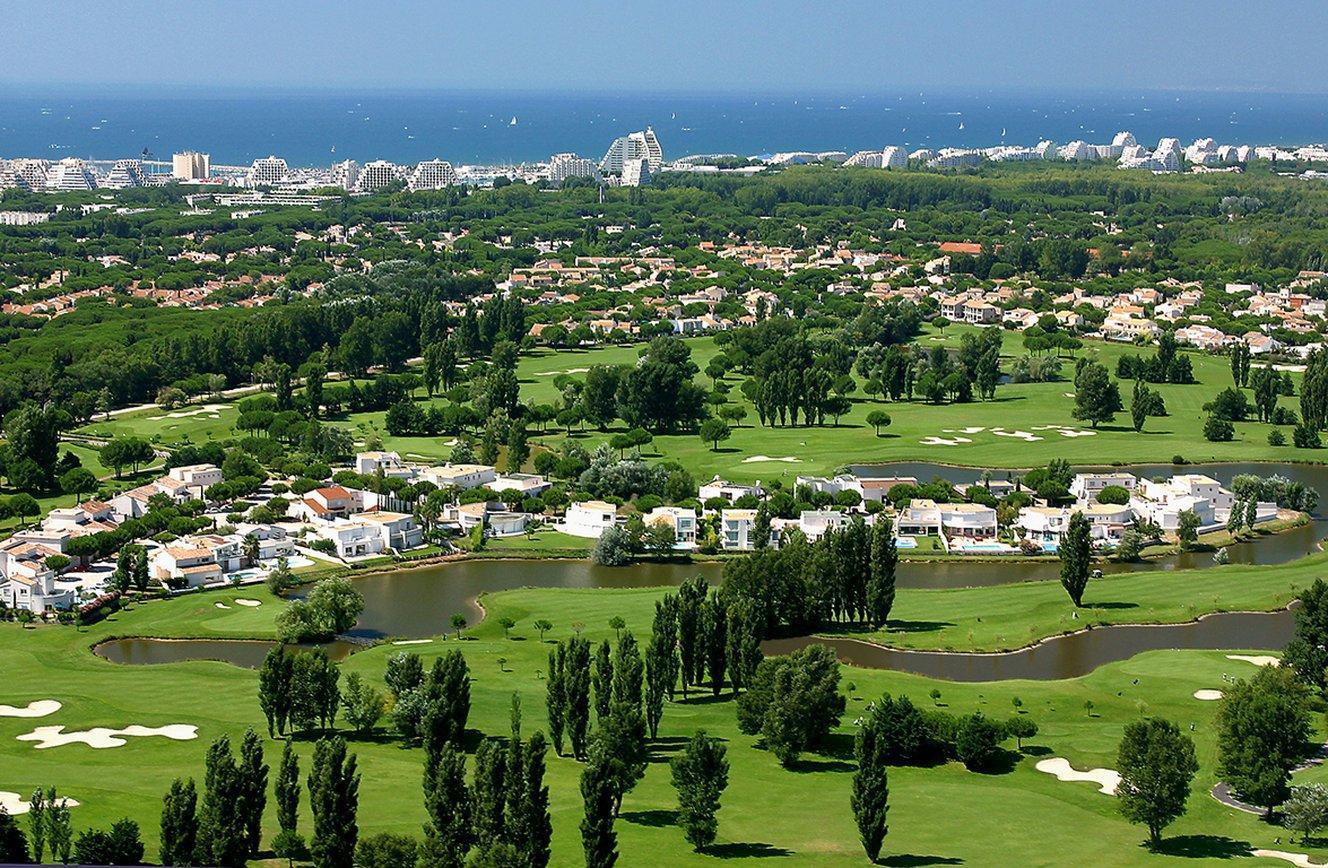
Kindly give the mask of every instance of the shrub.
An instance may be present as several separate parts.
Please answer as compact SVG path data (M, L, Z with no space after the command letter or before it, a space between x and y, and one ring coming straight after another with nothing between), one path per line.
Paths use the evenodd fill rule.
M1296 448L1317 449L1321 447L1321 442L1319 432L1311 426L1302 423L1295 426L1293 430L1293 442Z
M1203 432L1205 439L1212 442L1227 442L1234 439L1234 427L1231 422L1216 415L1210 415L1204 423Z
M1286 445L1286 439L1281 429L1274 428L1268 432L1267 442L1269 446L1279 447Z

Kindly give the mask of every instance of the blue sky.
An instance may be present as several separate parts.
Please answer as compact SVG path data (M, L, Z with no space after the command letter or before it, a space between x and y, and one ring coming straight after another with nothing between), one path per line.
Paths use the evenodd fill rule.
M5 0L0 39L0 85L57 84L143 84L203 87L510 89L680 91L751 90L843 90L882 92L920 89L1194 89L1326 92L1321 39L1328 30L1328 3L1299 0L1116 0L1106 3L1029 0L942 0L815 2L697 0L513 2L252 0Z

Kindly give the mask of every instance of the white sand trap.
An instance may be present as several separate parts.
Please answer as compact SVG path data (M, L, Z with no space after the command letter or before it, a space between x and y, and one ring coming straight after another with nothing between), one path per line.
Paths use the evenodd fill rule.
M455 438L449 440L442 445L449 448L457 446L460 442Z
M1008 431L1001 429L992 429L992 433L997 436L1016 438L1029 442L1042 441L1044 438L1022 430Z
M1067 398L1072 398L1076 397L1076 393L1072 392L1067 392L1062 394Z
M799 463L803 460L794 456L774 457L763 455L756 455L744 458L742 463L772 462Z
M1054 775L1061 781L1089 781L1099 784L1100 792L1110 795L1114 795L1121 779L1120 773L1112 769L1097 768L1084 772L1076 771L1066 759L1055 757L1042 760L1035 765L1035 770Z
M234 602L240 606L249 607L257 607L262 605L261 601L245 598L237 598Z
M5 810L10 816L25 814L30 810L30 803L22 798L19 794L0 790L0 809ZM56 796L66 807L77 807L80 803L72 798Z
M97 727L89 730L65 732L64 725L39 727L28 733L15 737L20 741L36 742L37 750L79 743L85 744L95 749L107 749L126 745L125 737L144 737L159 736L180 741L197 739L197 729L196 725L171 724L155 728L138 725L133 725L117 730L106 727Z
M31 718L43 717L54 713L62 707L62 703L55 700L45 699L30 702L27 706L13 706L0 704L0 717Z
M214 604L217 609L229 610L231 607L223 602L217 602Z
M1096 431L1086 430L1077 430L1066 428L1061 428L1058 432L1061 436L1073 438L1078 437L1089 437L1098 435Z
M185 418L200 415L208 415L214 418L219 418L220 411L226 409L225 405L212 404L208 404L188 410L184 410L171 412L158 416L148 417L154 421L158 421L169 418L174 419Z
M429 644L434 640L428 639L412 639L408 640L398 640L391 643L395 646L407 646Z
M1221 690L1211 689L1201 689L1194 692L1193 697L1198 700L1205 701L1216 701L1222 699L1224 694Z
M588 372L588 368L580 367L578 368L571 368L564 371L553 371L539 372L536 376L556 376L562 374L575 374Z
M1312 862L1307 854L1293 853L1285 851L1266 849L1255 849L1252 854L1254 857L1278 859L1284 860L1300 868L1319 868L1327 863L1320 863Z
M1266 655L1250 655L1228 654L1227 659L1247 662L1257 666L1280 666L1280 659L1274 656Z
M940 446L956 446L965 443L969 443L974 442L969 438L961 437L957 436L950 439L933 436L928 436L920 441L923 445Z
M944 433L953 433L972 434L984 432L986 428L982 426L972 426L959 429L942 429Z

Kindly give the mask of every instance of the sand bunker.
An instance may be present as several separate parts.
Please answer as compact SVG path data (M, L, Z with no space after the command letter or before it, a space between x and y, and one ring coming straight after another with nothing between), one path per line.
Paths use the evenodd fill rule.
M757 455L744 458L742 463L771 462L799 463L803 460L794 456L774 457L763 455Z
M408 640L399 640L391 642L395 646L407 646L416 645L429 644L434 640L428 639L410 639Z
M18 794L12 792L0 791L0 809L4 810L11 816L28 813L31 805ZM56 796L66 807L77 807L80 803L73 798Z
M1016 438L1029 442L1042 441L1044 438L1022 430L1008 431L1003 429L995 428L991 431L996 436Z
M952 438L945 438L933 436L924 437L920 442L924 445L939 446L956 446L965 443L969 443L974 442L969 438L956 436Z
M564 371L552 371L540 372L535 375L539 376L556 376L562 374L575 374L588 372L588 368L581 367L577 368L571 368Z
M984 432L986 428L982 426L971 426L958 429L942 429L944 433L953 433L972 434Z
M215 418L219 418L220 411L227 409L226 405L214 404L208 404L188 410L175 411L158 416L148 417L154 421L158 421L169 418L174 419L185 418L200 415L209 415Z
M195 725L171 724L155 728L138 725L132 725L119 730L106 727L97 727L89 730L65 732L64 725L39 727L28 733L15 737L20 741L35 742L37 750L71 744L82 743L96 749L120 747L126 744L125 737L144 737L159 736L180 741L197 739L197 729Z
M217 602L214 604L217 609L229 610L231 607L223 602Z
M1076 430L1067 428L1063 428L1058 431L1059 434L1064 437L1088 437L1097 435L1097 431L1085 430Z
M1221 690L1211 689L1201 689L1194 692L1193 697L1198 700L1205 701L1216 701L1222 699L1224 694Z
M34 718L47 716L59 710L63 706L59 701L48 699L31 701L27 706L18 707L0 704L0 717Z
M238 598L233 601L238 605L251 608L262 605L261 601L245 598Z
M1312 862L1307 854L1293 853L1284 851L1265 849L1255 849L1252 854L1254 857L1281 859L1301 868L1319 868L1325 864Z
M1084 772L1075 771L1067 759L1055 757L1039 761L1035 766L1035 770L1054 775L1061 781L1089 781L1099 784L1100 792L1110 795L1114 795L1121 779L1120 773L1112 769L1097 768Z
M1227 659L1247 662L1257 666L1280 666L1280 661L1278 657L1267 655L1250 655L1228 654Z

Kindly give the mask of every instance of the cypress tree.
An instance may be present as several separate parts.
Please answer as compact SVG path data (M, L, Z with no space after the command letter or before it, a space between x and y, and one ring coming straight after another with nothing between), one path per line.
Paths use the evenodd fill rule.
M565 678L567 702L567 726L573 754L578 759L584 759L586 754L590 707L590 649L588 641L580 637L574 637L569 640Z
M240 800L235 809L243 814L248 852L253 854L258 852L261 838L262 817L266 806L269 767L264 761L262 742L251 727L244 734L239 754L238 772L240 779Z
M891 519L879 513L871 538L870 577L867 599L868 621L878 629L886 624L895 596L896 573L898 558Z
M198 829L197 818L197 794L193 779L176 778L163 797L163 805L160 822L160 845L159 858L162 865L171 866L184 866L193 864Z
M873 863L878 859L883 841L888 829L886 824L889 796L887 766L889 759L889 740L883 732L884 720L882 714L872 714L856 733L854 751L858 766L853 779L850 801L864 850Z
M310 850L315 868L352 868L358 833L357 821L359 776L356 755L347 755L345 740L337 736L318 740L315 749L308 784L313 821L313 832L310 844Z
M613 676L613 669L610 642L606 639L598 646L594 664L593 686L594 692L594 704L597 721L601 721L607 717L610 711Z
M300 797L299 772L299 761L291 743L286 741L274 786L274 793L279 827L286 832L296 832L298 824L298 809Z
M465 758L452 743L444 743L435 756L426 758L424 777L424 798L428 821L425 827L425 840L420 847L418 865L422 868L452 868L462 865L473 840L472 829L473 797L465 782Z
M560 643L555 650L549 652L548 674L546 680L546 707L552 741L557 755L563 756L563 737L567 708L566 677L566 647Z

